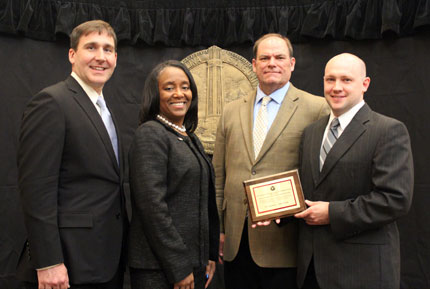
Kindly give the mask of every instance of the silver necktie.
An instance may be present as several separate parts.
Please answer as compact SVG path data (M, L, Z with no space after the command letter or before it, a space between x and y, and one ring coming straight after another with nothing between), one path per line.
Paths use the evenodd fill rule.
M118 157L118 143L117 136L114 124L110 113L102 96L99 96L96 103L100 108L100 114L110 138L112 145L117 161L119 160Z

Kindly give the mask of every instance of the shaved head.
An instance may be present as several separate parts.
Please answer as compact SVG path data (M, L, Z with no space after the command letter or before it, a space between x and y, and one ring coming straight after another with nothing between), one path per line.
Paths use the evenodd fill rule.
M325 68L327 72L327 68L331 65L338 65L342 63L346 66L348 66L358 74L364 78L366 77L366 66L363 60L355 55L350 53L344 53L337 55L330 59L327 63Z
M326 65L324 79L324 94L327 101L332 110L333 114L337 117L343 114L362 101L370 83L370 78L366 76L366 66L363 60L353 54L347 53L342 53L331 58Z

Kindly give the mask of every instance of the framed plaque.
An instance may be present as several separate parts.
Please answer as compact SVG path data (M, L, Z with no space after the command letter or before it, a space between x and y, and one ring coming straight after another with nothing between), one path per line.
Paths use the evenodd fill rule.
M276 174L249 180L242 182L244 183L245 193L248 199L249 211L253 223L260 221L276 219L293 215L306 209L303 193L297 169Z

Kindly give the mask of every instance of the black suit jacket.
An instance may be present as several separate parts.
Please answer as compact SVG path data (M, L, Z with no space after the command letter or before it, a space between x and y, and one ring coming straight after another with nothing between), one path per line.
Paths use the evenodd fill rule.
M302 285L310 262L313 255L316 275L321 288L339 289L358 288L386 289L399 287L400 269L400 255L399 238L396 219L407 213L411 203L413 188L413 167L409 136L404 124L394 119L386 117L372 111L368 106L364 105L355 116L329 152L321 172L319 170L319 152L328 117L321 119L304 130L300 150L300 174L305 198L314 201L329 201L330 225L314 226L306 225L304 221L300 221L299 231L298 266L298 286Z
M117 162L109 136L102 120L94 105L76 80L70 76L65 80L41 91L31 99L23 115L18 153L19 179L19 186L28 236L28 242L19 264L19 275L29 281L36 281L35 268L41 268L64 262L68 270L69 277L71 284L92 283L100 283L109 281L118 269L122 248L124 224L127 217L124 213L122 186L122 153L120 137L118 137L120 166Z

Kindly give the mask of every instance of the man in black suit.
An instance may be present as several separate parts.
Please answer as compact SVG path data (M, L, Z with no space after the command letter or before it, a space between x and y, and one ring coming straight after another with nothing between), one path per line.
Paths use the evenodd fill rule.
M306 128L303 134L300 150L300 175L308 209L294 216L303 219L299 222L298 273L297 280L299 287L308 288L346 289L357 288L400 288L400 255L399 236L396 221L399 217L407 213L411 203L413 188L413 166L409 135L404 123L372 111L363 99L370 83L370 78L366 76L365 63L355 55L344 53L334 57L326 64L324 80L324 92L326 100L331 108L331 114Z
M108 23L98 20L84 22L73 30L70 36L71 47L69 51L69 60L72 65L72 74L65 80L43 90L34 96L29 103L23 115L18 154L19 186L24 215L28 236L28 241L20 260L18 274L27 282L27 288L38 288L46 288L64 289L69 287L76 288L122 288L123 270L123 238L127 224L122 187L123 177L122 172L123 158L119 136L114 120L105 104L102 88L110 78L116 66L117 54L116 50L117 42L115 32Z

